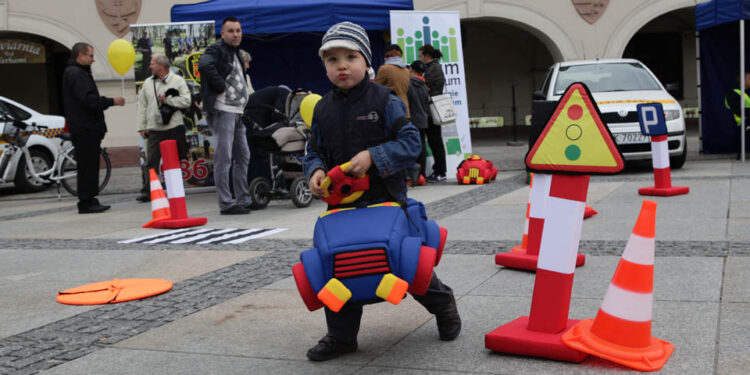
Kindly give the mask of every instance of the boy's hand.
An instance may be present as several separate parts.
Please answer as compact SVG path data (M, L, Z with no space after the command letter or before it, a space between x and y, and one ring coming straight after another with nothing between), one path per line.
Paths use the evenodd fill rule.
M313 172L310 178L309 182L309 186L312 194L317 197L321 197L324 193L324 190L320 186L322 182L326 176L326 174L322 169L318 169Z
M364 150L355 155L350 161L350 164L346 172L348 174L357 177L365 175L372 165L372 158L369 150Z

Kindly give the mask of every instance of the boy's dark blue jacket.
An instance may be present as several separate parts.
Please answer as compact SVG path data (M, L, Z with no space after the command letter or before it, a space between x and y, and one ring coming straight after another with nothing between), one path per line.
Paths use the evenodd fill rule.
M327 171L331 168L349 161L354 155L364 150L369 150L373 161L373 167L367 172L370 176L370 189L354 205L361 205L392 200L403 201L406 197L406 189L404 181L404 171L411 166L421 151L421 143L418 130L410 123L400 119L406 115L405 104L391 92L388 88L372 82L365 78L362 82L347 92L335 88L320 100L315 107L311 128L314 142L308 142L307 152L303 161L304 169L308 179L317 168ZM396 186L393 197L389 196L386 190L386 182L390 186ZM406 123L399 128L399 123Z

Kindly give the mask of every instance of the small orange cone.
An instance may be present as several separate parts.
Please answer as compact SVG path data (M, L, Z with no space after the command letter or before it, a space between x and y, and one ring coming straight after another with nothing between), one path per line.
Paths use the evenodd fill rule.
M653 289L653 279L655 218L656 202L644 200L638 219L595 319L582 320L563 336L564 343L571 348L587 353L642 371L655 371L662 368L674 350L674 346L670 343L651 336Z
M152 214L152 220L142 226L144 228L152 227L155 222L171 219L170 206L163 189L154 169L149 169L150 179L151 202Z

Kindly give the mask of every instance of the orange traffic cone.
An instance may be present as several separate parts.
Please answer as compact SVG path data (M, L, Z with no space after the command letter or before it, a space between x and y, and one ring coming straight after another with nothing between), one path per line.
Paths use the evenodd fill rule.
M564 343L571 348L597 356L641 371L655 371L661 369L674 350L674 346L670 343L651 336L653 289L654 239L656 202L644 200L638 219L595 319L582 320L563 336Z
M169 201L167 199L164 191L154 169L149 169L150 179L151 202L152 214L152 220L142 226L144 228L152 227L154 223L164 220L169 220L171 217Z

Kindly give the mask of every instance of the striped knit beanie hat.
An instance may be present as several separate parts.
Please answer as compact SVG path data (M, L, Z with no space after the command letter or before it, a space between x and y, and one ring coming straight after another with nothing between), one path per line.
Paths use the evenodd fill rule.
M367 66L371 66L371 60L372 56L369 39L365 30L360 26L352 22L345 21L336 24L329 28L323 37L321 46L319 50L320 57L323 58L324 52L332 48L341 47L361 52L365 58Z

